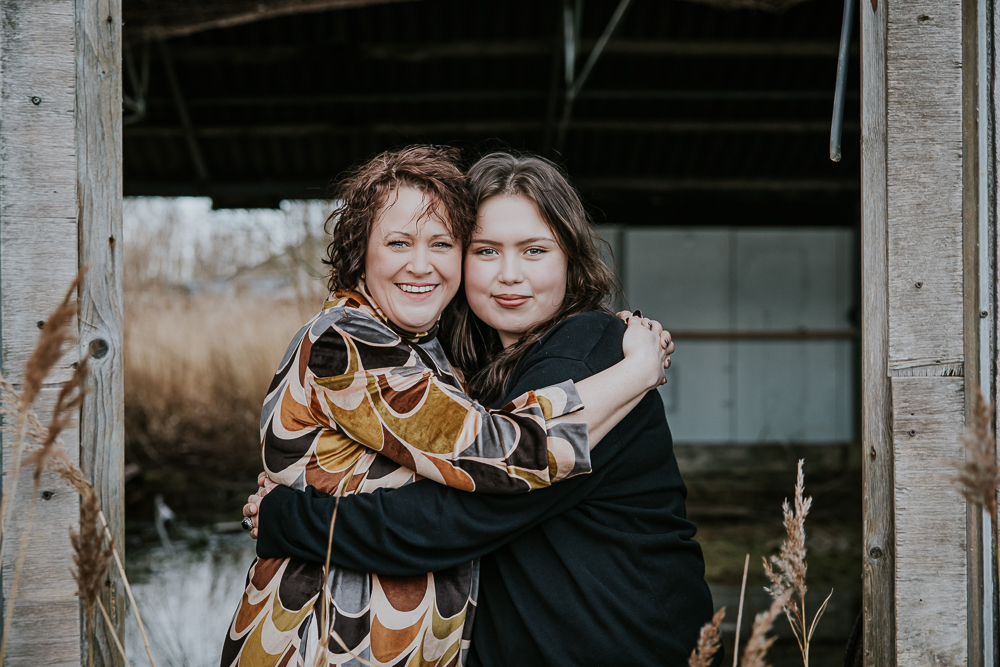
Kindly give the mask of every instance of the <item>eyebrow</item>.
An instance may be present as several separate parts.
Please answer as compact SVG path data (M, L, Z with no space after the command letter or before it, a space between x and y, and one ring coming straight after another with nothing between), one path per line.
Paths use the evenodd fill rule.
M384 238L394 235L400 235L408 238L412 238L415 236L408 232L403 231L399 230L390 230L385 234ZM434 239L439 238L452 238L452 234L448 233L439 233L435 234L430 238Z
M550 237L532 237L534 238L525 239L518 242L517 245L524 245L541 242L556 242ZM488 239L479 238L475 238L471 241L474 243L484 243L496 245L503 245L502 242Z

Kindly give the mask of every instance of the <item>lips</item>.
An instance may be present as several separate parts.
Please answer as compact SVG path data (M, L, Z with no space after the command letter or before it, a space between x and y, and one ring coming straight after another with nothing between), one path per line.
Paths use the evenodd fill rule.
M396 286L403 295L410 299L417 300L421 300L429 298L436 290L438 286L437 284L395 283Z
M516 294L495 294L491 296L497 304L504 308L517 308L523 305L529 301L530 297L528 296Z

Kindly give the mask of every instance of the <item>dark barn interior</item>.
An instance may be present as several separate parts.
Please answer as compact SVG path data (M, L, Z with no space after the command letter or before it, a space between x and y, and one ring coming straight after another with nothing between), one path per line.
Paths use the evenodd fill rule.
M494 148L538 152L564 165L598 223L632 226L860 227L859 64L856 32L851 44L841 162L831 162L829 144L843 5L833 0L504 0L267 0L257 3L228 0L124 0L124 191L126 196L210 197L215 208L274 208L283 200L327 198L336 175L384 150L418 142L458 145L469 161ZM795 460L805 455L811 464L806 490L816 497L809 568L812 592L838 591L817 634L812 665L839 665L860 603L860 473L853 446L819 447L793 444L711 449L689 445L677 449L718 606L728 604L727 643L731 648L745 552L751 552L750 594L742 635L750 630L746 617L767 605L758 558L774 551L781 540L780 502L793 491ZM773 665L802 664L786 624L780 618Z

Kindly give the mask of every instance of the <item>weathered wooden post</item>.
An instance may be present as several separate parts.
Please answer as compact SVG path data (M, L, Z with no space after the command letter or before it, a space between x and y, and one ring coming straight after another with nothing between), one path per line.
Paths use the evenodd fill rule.
M122 546L121 482L122 478L121 275L121 15L120 0L6 0L0 4L0 361L4 374L17 385L21 382L25 363L38 338L41 323L57 303L82 263L89 269L79 294L81 348L94 350L90 390L78 431L70 429L62 436L99 492L118 544ZM71 574L72 560L68 531L78 520L78 499L71 489L50 473L45 475L8 640L7 665L80 664L86 649L82 613ZM9 592L25 508L33 491L30 470L22 471L2 564L4 602ZM50 378L36 407L46 415L77 356L67 355ZM113 571L104 598L120 633L124 623L122 590ZM94 643L96 664L120 664L120 660L103 640ZM3 472L8 475L14 442L3 436ZM101 619L96 619L97 636L104 637Z
M980 324L992 296L981 289L984 275L992 276L990 261L980 262L980 249L992 239L984 152L992 149L978 84L985 70L985 0L863 0L861 7L863 78L862 84L864 361L863 378L864 512L865 644L867 665L980 665L992 655L993 631L984 585L991 549L982 540L982 512L967 505L952 483L955 462L963 456L957 439L966 422L971 387L980 385L981 373L992 379L994 360L990 329Z

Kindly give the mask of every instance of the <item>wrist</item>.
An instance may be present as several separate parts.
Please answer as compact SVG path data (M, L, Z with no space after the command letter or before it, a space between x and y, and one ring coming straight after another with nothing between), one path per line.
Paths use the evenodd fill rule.
M630 376L639 383L637 385L641 390L636 394L639 396L659 386L662 371L654 367L650 360L642 357L643 355L636 354L625 358L625 361L631 363Z

